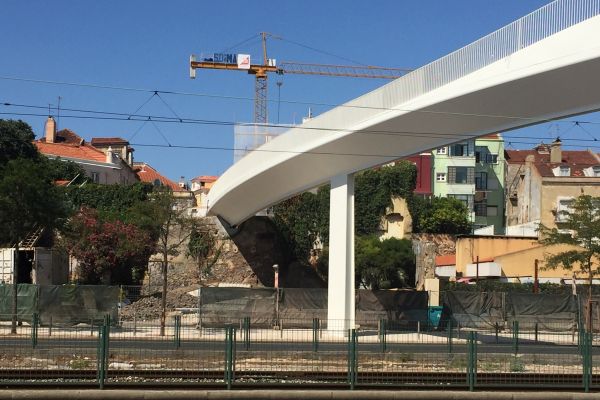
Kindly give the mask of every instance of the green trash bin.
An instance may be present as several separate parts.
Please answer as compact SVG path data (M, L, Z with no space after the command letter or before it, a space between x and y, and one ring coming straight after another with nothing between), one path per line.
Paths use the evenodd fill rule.
M439 325L441 319L443 307L441 306L429 306L428 311L428 315L429 325L430 325L432 329L436 329L440 326Z

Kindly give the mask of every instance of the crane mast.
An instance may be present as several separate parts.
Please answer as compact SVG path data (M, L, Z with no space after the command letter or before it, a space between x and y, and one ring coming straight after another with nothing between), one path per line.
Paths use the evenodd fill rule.
M386 79L396 79L411 71L407 69L378 67L374 66L355 66L320 64L283 61L278 67L275 60L268 58L266 40L268 36L274 36L266 32L261 32L262 50L262 64L251 64L249 54L224 54L216 53L211 57L207 57L197 60L195 55L190 55L190 76L193 80L196 76L196 69L211 69L244 71L255 76L254 118L254 122L258 124L266 124L268 120L268 73L276 73L281 75L288 74L297 74L344 77Z

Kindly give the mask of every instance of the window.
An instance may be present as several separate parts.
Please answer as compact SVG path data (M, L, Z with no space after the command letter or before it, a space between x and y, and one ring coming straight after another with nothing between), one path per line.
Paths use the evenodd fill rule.
M600 166L597 166L593 167L593 176L598 177L600 176Z
M486 158L485 162L489 164L497 164L498 162L498 155L496 154L486 154Z
M496 206L487 206L487 210L486 210L488 218L489 217L499 216L498 215L498 207Z
M567 166L561 166L559 172L559 176L570 176L570 168Z
M446 173L436 173L436 181L439 182L446 182Z
M474 167L448 167L448 182L452 184L473 184L475 180L474 177Z
M475 173L475 189L478 190L487 190L488 186L487 184L488 182L488 174L485 172L479 172Z
M563 198L558 200L557 208L556 213L556 219L555 217L556 222L566 222L569 218L567 214L566 213L572 212L571 206L572 206L574 200L571 198Z
M99 183L100 179L99 181L99 173L97 172L91 172L91 178L94 183Z
M468 156L468 144L464 143L460 143L462 144L456 144L451 147L451 156L457 157L460 156Z
M441 155L446 155L447 153L447 147L442 147L437 149L436 150L436 154Z
M482 200L484 201L476 202L474 204L474 211L476 216L484 217L488 215L487 212L487 204L486 200Z
M487 180L487 189L490 190L495 190L499 188L499 182L495 174L490 174L492 175L488 175Z

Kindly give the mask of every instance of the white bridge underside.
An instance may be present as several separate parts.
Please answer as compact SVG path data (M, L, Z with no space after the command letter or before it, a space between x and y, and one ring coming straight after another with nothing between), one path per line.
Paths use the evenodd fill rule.
M415 85L413 74L419 74L417 70L378 89L292 129L247 155L223 174L212 188L209 195L210 214L220 216L232 225L236 225L263 209L301 192L327 182L333 177L352 173L406 156L481 135L513 129L553 119L600 109L600 17L595 16L561 31L451 82L405 101L394 103L394 98L401 98L408 85Z
M355 327L354 290L354 172L434 148L491 133L504 131L553 119L600 109L600 0L558 0L466 47L421 68L378 89L292 129L245 156L220 177L209 193L210 212L235 225L265 208L298 193L331 181L330 204L328 304L327 330L345 332Z

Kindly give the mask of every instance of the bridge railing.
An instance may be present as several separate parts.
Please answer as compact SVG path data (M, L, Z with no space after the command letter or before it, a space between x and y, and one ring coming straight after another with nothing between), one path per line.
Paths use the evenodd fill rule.
M308 122L307 126L341 129L345 128L352 129L357 124L366 119L391 108L396 107L419 96L441 87L502 59L574 25L600 14L600 0L556 0L460 49L453 52L395 80L386 85L326 113ZM344 109L350 107L355 108L352 113L347 113Z

